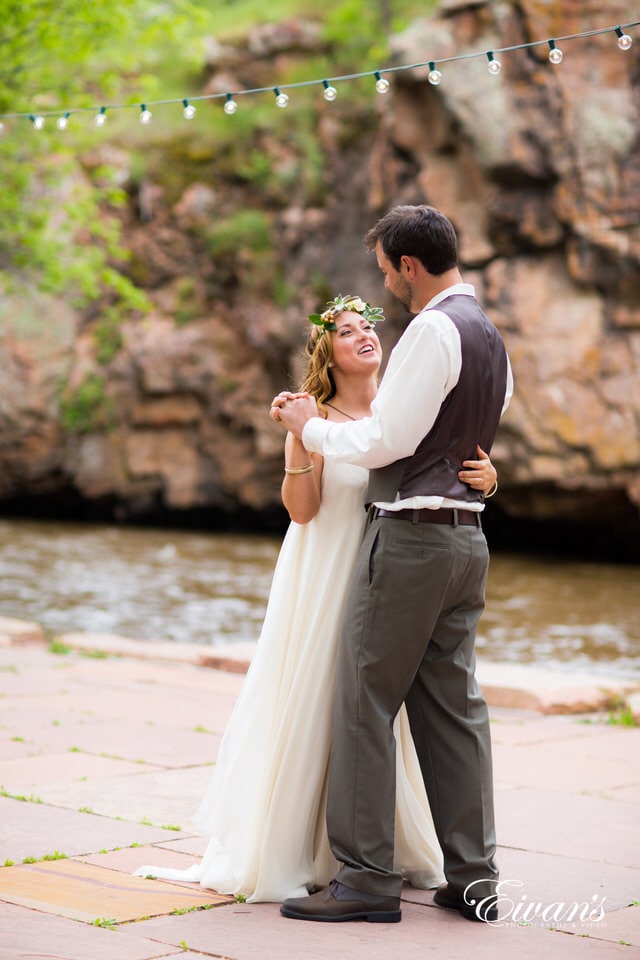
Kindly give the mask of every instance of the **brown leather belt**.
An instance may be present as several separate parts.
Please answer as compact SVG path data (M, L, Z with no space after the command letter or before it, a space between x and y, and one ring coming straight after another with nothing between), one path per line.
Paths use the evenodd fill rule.
M378 517L407 520L413 522L442 524L454 526L459 525L469 525L481 527L480 512L451 508L429 509L403 509L395 511L386 510L381 508L374 508L373 518Z

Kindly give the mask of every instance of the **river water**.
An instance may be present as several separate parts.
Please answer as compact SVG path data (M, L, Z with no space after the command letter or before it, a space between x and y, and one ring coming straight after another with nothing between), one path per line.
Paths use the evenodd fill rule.
M65 632L113 633L139 639L217 644L258 639L280 540L276 537L113 526L0 519L0 615L39 622L50 638ZM478 652L484 661L521 663L640 679L640 567L571 561L558 558L492 552L486 611L479 627Z

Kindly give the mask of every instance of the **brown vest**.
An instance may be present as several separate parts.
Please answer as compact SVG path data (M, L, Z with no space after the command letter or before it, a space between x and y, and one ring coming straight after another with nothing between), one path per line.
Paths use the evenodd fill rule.
M493 443L504 403L507 374L507 354L500 334L473 297L456 294L448 297L434 308L446 314L459 332L462 352L462 366L458 383L445 399L432 428L419 444L414 454L381 468L370 471L366 503L395 501L397 492L401 500L416 496L438 495L461 501L480 502L483 494L459 480L457 474L464 460L477 458L477 443L489 454Z

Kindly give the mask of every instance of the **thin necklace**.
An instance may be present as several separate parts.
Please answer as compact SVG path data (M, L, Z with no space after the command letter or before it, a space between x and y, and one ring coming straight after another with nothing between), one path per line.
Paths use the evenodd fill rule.
M354 417L336 407L335 405L325 400L325 405L333 409L337 412L348 418L350 420L355 421L357 418Z

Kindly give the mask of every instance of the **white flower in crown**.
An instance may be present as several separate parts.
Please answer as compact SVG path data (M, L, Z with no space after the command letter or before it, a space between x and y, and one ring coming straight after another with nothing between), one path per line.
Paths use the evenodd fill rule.
M346 309L350 311L354 311L359 313L363 313L365 309L365 303L358 297L357 297L346 304Z

